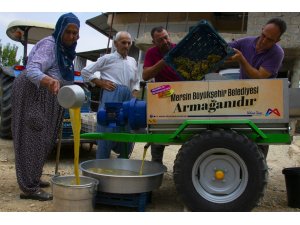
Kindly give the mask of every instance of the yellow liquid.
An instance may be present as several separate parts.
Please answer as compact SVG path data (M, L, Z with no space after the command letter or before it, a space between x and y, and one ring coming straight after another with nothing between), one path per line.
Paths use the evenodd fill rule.
M143 174L143 170L145 158L147 150L147 148L144 148L143 156L142 163L140 168L139 175L142 175Z
M78 185L80 184L79 169L79 158L80 140L81 121L81 119L80 108L70 108L69 110L72 128L73 132L74 144L74 172L77 186Z
M135 176L139 175L139 173L135 171L124 170L118 169L114 169L98 168L89 168L88 171L89 171L100 174L111 175L131 176Z
M141 175L143 174L143 170L146 153L149 146L145 147L144 148L143 157L141 165L139 172L126 170L116 169L97 168L90 168L86 170L93 172L94 173L109 175L134 176Z

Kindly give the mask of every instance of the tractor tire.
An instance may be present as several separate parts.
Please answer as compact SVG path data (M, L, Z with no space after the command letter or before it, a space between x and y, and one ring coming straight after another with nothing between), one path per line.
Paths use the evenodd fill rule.
M14 77L9 76L2 74L1 77L1 83L0 81L1 86L0 91L1 89L0 98L0 137L4 139L12 139L11 124L11 112L12 114L11 107L11 96Z
M267 159L267 157L269 149L269 145L258 145L259 148L263 155L264 155L265 159Z
M102 92L102 89L98 87L90 87L89 89L91 93L91 98L90 102L91 100L90 107L92 112L98 112L98 110L100 103L100 96Z
M209 130L196 135L182 146L176 157L173 170L173 175L176 188L182 201L190 211L250 211L256 206L259 200L263 195L267 181L268 173L266 161L258 146L246 137L232 131L218 130Z

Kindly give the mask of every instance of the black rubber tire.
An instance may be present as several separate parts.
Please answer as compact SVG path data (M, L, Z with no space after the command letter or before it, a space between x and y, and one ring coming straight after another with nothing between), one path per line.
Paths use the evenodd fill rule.
M102 91L101 88L97 87L90 87L89 89L91 93L91 100L90 107L92 112L98 112L98 108L100 103L100 95Z
M1 74L1 83L0 81L1 86L0 91L1 89L0 100L0 105L1 103L0 112L0 137L4 139L12 139L11 124L11 112L12 114L11 107L11 96L14 77L9 76L7 75Z
M267 157L269 149L269 145L258 145L259 148L263 155L264 155L265 159L267 159Z
M246 137L238 134L232 131L216 130L212 131L208 130L200 134L195 135L191 140L183 144L176 157L173 169L174 173L174 180L177 191L182 201L190 211L250 211L255 207L264 193L264 190L267 183L268 172L266 162L263 155L259 150L256 144L251 141ZM240 191L233 200L229 199L228 202L218 202L217 198L224 196L215 195L217 200L215 201L202 196L199 187L202 183L199 181L198 187L194 186L193 180L200 180L200 166L196 162L210 152L214 152L213 157L223 157L225 162L224 152L230 152L244 162L243 168L246 168L248 179L244 179L244 184ZM198 171L198 175L194 177L193 171ZM212 177L203 178L206 182ZM243 164L238 164L241 168ZM220 153L216 152L213 151L220 151ZM203 169L202 174L205 174ZM239 179L242 180L243 176Z

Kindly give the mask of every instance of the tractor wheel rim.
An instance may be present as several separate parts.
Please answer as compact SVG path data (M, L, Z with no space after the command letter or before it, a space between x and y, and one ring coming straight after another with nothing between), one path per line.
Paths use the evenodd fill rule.
M200 155L195 162L192 171L192 181L194 186L196 190L202 197L211 202L218 203L226 203L231 202L239 197L245 191L248 181L248 176L249 176L247 167L243 159L236 153L231 150L224 148L215 148L207 151Z

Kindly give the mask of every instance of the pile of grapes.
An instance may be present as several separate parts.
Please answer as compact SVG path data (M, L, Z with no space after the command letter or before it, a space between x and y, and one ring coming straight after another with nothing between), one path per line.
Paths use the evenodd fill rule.
M176 67L176 69L185 80L191 80L189 81L196 80L202 80L205 74L207 74L210 70L215 64L216 63L221 60L221 56L213 54L212 54L207 57L207 59L196 61L191 60L188 58L179 56L181 57L174 58L174 63Z

